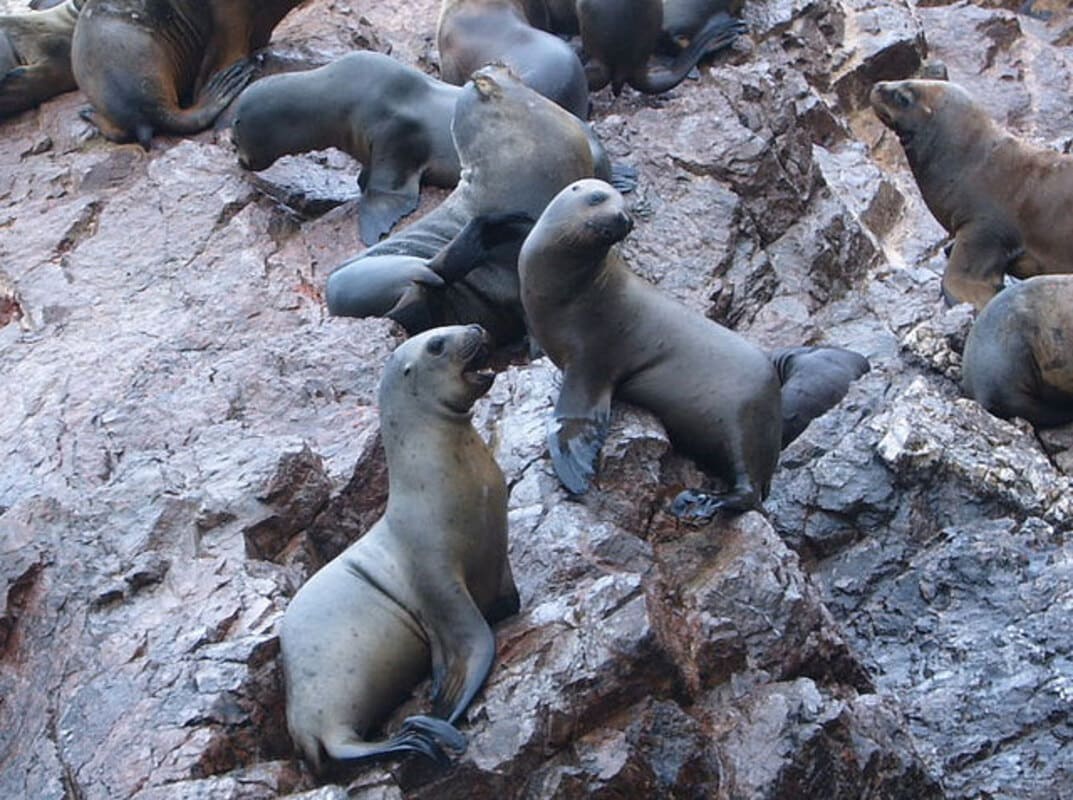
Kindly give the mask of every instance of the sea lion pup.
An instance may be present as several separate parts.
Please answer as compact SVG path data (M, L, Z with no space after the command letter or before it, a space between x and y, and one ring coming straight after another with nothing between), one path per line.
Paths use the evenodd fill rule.
M372 51L359 51L317 69L268 77L249 85L237 99L233 132L240 162L246 169L263 170L283 155L334 147L347 153L363 164L358 183L362 191L358 204L360 233L365 244L374 244L402 218L417 208L421 182L448 188L457 185L461 164L451 136L450 124L459 90L388 56Z
M563 190L548 206L524 242L519 259L523 303L533 337L565 375L547 437L553 465L565 489L577 495L588 490L608 428L612 394L651 411L662 420L674 445L728 482L731 488L724 494L698 497L690 506L702 505L705 517L719 510L742 511L757 507L767 494L783 441L783 418L792 421L794 435L843 396L850 382L868 369L866 358L837 348L798 348L777 353L775 360L744 338L670 298L629 270L614 246L633 228L621 195L603 181L582 179Z
M193 134L208 127L249 81L253 72L252 52L267 45L273 28L303 0L86 0L72 41L72 64L76 81L94 108L83 115L108 139L118 142L137 141L148 150L153 133Z
M1051 427L1073 422L1073 276L1036 276L1003 290L990 301L975 321L967 339L963 355L962 384L964 391L990 412L1004 418L1021 417L1037 427Z
M476 322L485 327L499 345L523 336L525 328L519 295L516 254L527 228L518 220L535 219L560 189L581 177L592 177L595 167L590 140L579 119L526 86L501 65L481 68L460 92L451 128L463 168L459 184L441 205L420 220L342 264L328 278L325 292L329 313L339 316L390 316L412 333L434 325ZM492 227L505 226L505 242L495 253L467 258L452 258L449 246L469 225L481 227L491 216L512 211ZM480 264L472 269L445 276L437 271L443 262ZM471 242L483 236L463 238Z
M453 726L486 680L496 652L490 623L517 613L519 603L507 555L507 491L502 471L471 423L472 404L489 390L495 374L483 368L488 352L486 335L477 325L430 330L401 344L387 361L379 391L381 432L388 465L389 496L384 514L365 535L311 577L293 597L280 623L280 647L286 685L286 715L291 736L314 767L320 772L323 755L348 761L413 750L443 761L445 750L464 750L466 740ZM381 742L364 740L432 668L434 718L409 717L398 733Z
M543 4L518 0L442 0L437 30L437 44L440 54L441 78L448 83L461 85L479 68L487 64L501 63L507 66L527 85L583 120L587 118L589 109L588 85L585 70L573 48L559 37L538 28L547 27L547 12Z
M77 88L71 66L71 42L77 19L84 0L67 0L60 5L43 10L20 14L0 15L0 118L10 116L35 107L51 97Z
M598 91L610 83L614 94L618 95L626 83L639 91L650 94L662 93L676 87L705 55L730 45L746 29L742 22L725 14L712 15L692 36L688 45L675 58L670 66L648 66L649 58L656 49L662 34L663 16L663 0L577 0L576 8L583 49L589 59L585 65L590 91Z
M1070 210L1073 206L1073 157L1023 142L1000 128L960 85L940 81L911 80L876 83L869 96L877 117L897 134L926 204L938 222L955 238L942 281L942 292L948 304L970 302L980 311L1002 287L1005 273L1024 278L1043 273L1073 272L1073 226L1070 222Z

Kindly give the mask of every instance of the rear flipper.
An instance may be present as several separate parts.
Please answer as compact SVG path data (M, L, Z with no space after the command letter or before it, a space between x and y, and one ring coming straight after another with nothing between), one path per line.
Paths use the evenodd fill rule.
M151 137L154 131L175 134L193 134L208 128L250 81L255 71L255 61L251 57L236 62L213 76L200 92L195 103L186 109L169 108L159 105L147 105L146 110L147 122L136 125L132 133L145 150L149 150Z
M682 81L703 57L733 44L739 35L748 29L742 21L728 15L721 13L712 16L694 36L687 47L676 57L669 67L649 67L630 76L629 82L635 89L648 94L658 94L672 89Z
M702 525L707 523L719 513L736 514L759 508L759 494L752 486L744 485L726 493L711 494L697 490L689 489L680 492L671 503L670 511L678 519L689 524Z
M631 165L620 162L615 162L611 164L611 171L609 183L618 191L623 194L631 192L636 188L638 181L638 172L637 168Z
M397 733L387 740L380 742L367 742L359 739L354 735L345 736L338 740L328 737L323 744L328 755L337 760L356 760L371 759L411 752L415 752L430 758L442 766L450 765L451 757L448 752L456 756L465 752L467 745L466 739L459 731L446 721L422 715L407 717Z
M848 391L851 383L870 370L870 364L864 356L849 350L831 347L797 347L777 350L769 354L782 384L782 447L784 448L800 435L814 418L820 416L840 401Z

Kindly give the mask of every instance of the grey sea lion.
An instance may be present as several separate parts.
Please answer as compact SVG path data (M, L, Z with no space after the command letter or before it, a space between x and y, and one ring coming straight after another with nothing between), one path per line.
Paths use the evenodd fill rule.
M560 105L581 119L587 119L589 107L588 85L584 68L572 47L557 36L540 29L547 26L547 12L543 3L518 0L443 0L437 27L437 43L440 54L441 76L445 82L462 85L474 71L487 64L501 63L507 66L527 85Z
M254 67L249 55L267 44L273 29L301 0L86 0L72 42L72 67L79 87L87 96L94 110L85 115L108 139L119 142L136 140L147 150L154 133L193 134L208 127L251 79Z
M1003 130L961 86L943 81L912 80L876 83L869 98L878 118L898 135L922 196L933 216L955 239L941 283L947 303L970 302L980 311L1003 286L1005 273L1020 277L1073 271L1073 227L1070 223L1070 211L1073 207L1073 157L1026 143Z
M563 187L577 179L594 175L595 165L589 137L579 119L528 87L501 65L481 68L459 93L452 128L463 169L458 186L442 204L426 216L341 265L328 278L325 297L331 314L349 316L386 316L396 320L413 333L431 325L476 322L487 328L499 344L521 337L525 329L518 289L516 250L525 234L518 219L536 219L549 201ZM441 254L466 227L506 211L512 216L503 224L520 232L510 247L510 241L463 275L453 274L445 282L435 267L444 260Z
M1020 417L1039 427L1052 427L1073 422L1073 276L1054 275L1029 278L998 293L978 316L969 334L963 355L962 384L966 393L995 415L1006 418Z
M583 48L589 60L585 64L590 90L597 91L610 83L616 96L627 83L639 91L651 94L665 92L677 86L706 54L730 45L746 28L741 21L722 13L714 15L693 33L688 44L669 66L650 65L649 61L663 34L663 0L576 0L576 10Z
M77 88L71 65L71 42L76 23L84 0L67 0L43 10L20 14L0 15L0 118L10 116L35 107L51 97Z
M674 445L730 484L726 494L694 497L681 514L693 518L708 517L720 510L741 511L756 507L766 495L784 441L783 424L788 419L788 437L796 436L808 422L842 398L851 381L869 369L866 358L838 348L796 348L776 353L774 359L744 338L671 299L629 270L614 247L633 227L621 195L601 180L581 180L564 189L548 206L522 245L519 262L523 303L532 335L564 375L548 438L553 465L564 487L575 495L587 491L596 472L597 458L607 433L612 395L649 410L661 419Z
M248 86L238 98L232 127L241 165L252 170L266 169L280 156L331 147L339 148L363 164L359 182L362 192L358 205L361 240L374 245L401 218L417 208L421 182L448 188L457 185L461 166L449 128L459 90L376 51L360 51L317 69L267 77Z
M324 753L332 759L359 759L412 751L443 760L446 750L464 750L465 738L453 727L486 680L496 652L490 622L517 613L518 599L507 555L507 491L502 472L471 423L472 404L490 388L495 374L483 368L487 353L486 334L477 326L432 329L403 343L387 361L379 392L381 430L388 466L389 494L385 513L364 536L311 577L292 598L280 624L281 657L286 681L286 715L291 736L315 769L322 770ZM385 741L366 741L366 737L432 669L434 714L442 719L414 716Z

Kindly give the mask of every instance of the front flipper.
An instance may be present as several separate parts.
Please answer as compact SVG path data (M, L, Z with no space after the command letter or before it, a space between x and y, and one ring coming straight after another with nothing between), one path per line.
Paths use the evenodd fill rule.
M493 632L464 587L445 598L439 598L434 613L427 621L426 628L431 648L433 713L453 724L462 715L482 686L491 670L495 654L495 641Z
M813 419L821 415L839 402L848 391L851 383L870 370L870 364L864 356L842 348L813 346L780 349L769 354L782 383L782 448L786 447L803 432Z
M376 166L375 163L366 171L370 174L366 185L362 186L362 194L358 202L359 230L362 241L368 245L376 244L382 236L388 233L400 219L416 210L419 203L420 172L415 170L395 185L392 179L382 175L383 170L391 168L387 165Z
M670 511L677 518L683 522L694 525L702 525L707 523L719 513L741 513L757 508L759 503L759 493L750 483L746 482L729 492L716 494L690 489L680 492L671 503Z
M523 212L498 212L478 216L471 219L448 244L427 263L427 268L436 273L448 284L461 280L472 270L489 263L497 263L510 256L512 250L515 262L518 251L534 224L532 217Z
M942 291L947 305L969 302L980 312L989 300L1003 288L1004 276L1010 266L1022 256L1023 248L1017 233L1006 226L985 221L978 221L965 226L958 230L942 280Z
M581 367L567 368L548 434L548 445L555 471L564 487L572 494L579 495L587 492L595 475L600 451L607 437L610 418L611 383L598 387Z

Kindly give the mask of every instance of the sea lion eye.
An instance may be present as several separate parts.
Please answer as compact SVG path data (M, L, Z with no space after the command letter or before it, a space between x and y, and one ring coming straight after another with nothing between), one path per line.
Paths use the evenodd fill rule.
M439 355L443 353L445 345L444 337L438 336L430 340L427 346L427 351L434 355Z
M588 204L591 206L597 206L606 201L609 196L606 192L600 191L595 191L588 197Z
M896 90L893 95L895 103L900 109L906 109L911 106L913 99L912 94L907 90L901 89L903 90Z

